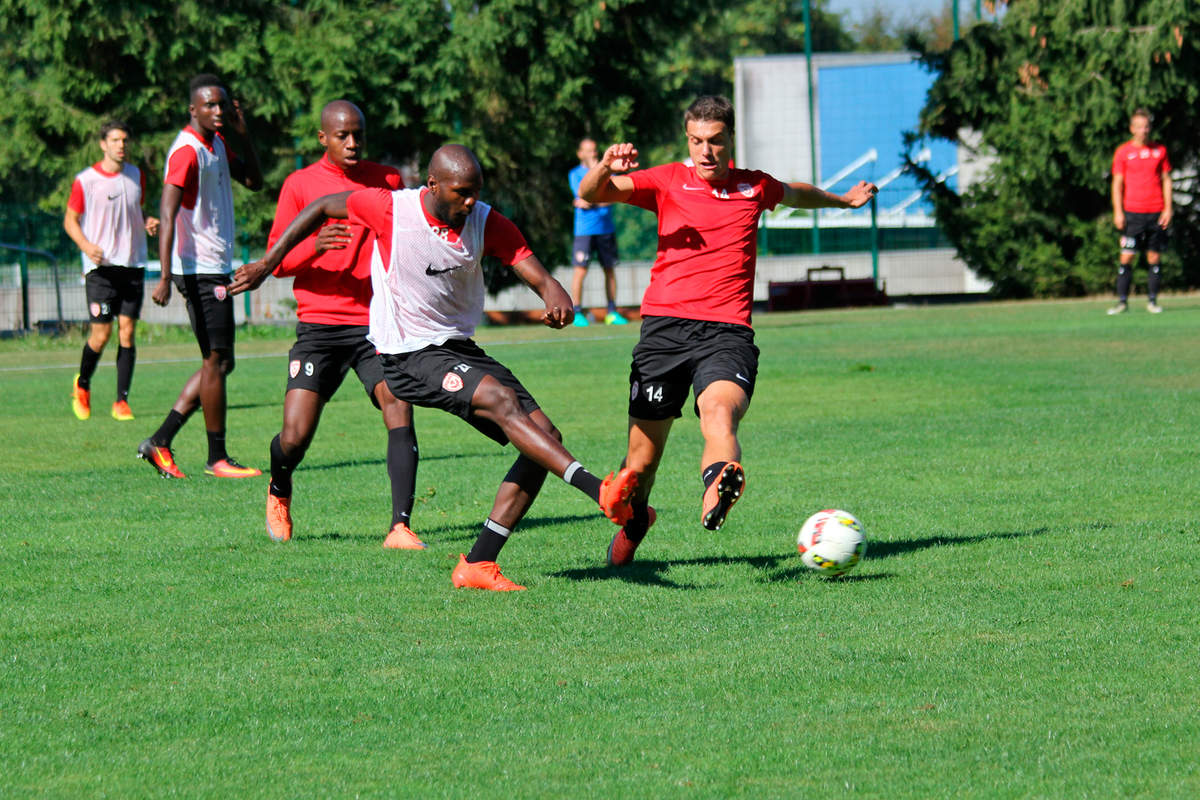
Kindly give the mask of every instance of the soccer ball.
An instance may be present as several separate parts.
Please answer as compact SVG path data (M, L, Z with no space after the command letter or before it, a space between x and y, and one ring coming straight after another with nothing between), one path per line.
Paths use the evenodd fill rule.
M827 509L814 514L805 521L799 533L797 544L804 565L824 575L833 576L845 574L855 567L866 551L866 542L862 525L858 519L848 512L836 509Z

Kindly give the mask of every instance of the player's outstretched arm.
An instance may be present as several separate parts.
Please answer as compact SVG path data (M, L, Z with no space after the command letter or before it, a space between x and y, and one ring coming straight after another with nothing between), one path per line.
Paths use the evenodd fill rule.
M859 208L871 200L879 190L874 184L862 180L858 184L842 195L836 195L806 183L798 182L787 184L781 202L785 205L796 208Z
M542 322L549 327L561 329L573 320L573 302L563 286L549 274L537 257L532 255L513 265L512 270L545 302L545 311L542 317Z
M241 266L235 273L228 292L232 295L257 288L282 261L286 254L320 228L326 218L348 219L347 199L351 192L347 191L323 196L311 202L291 222L261 260Z
M633 190L633 181L623 174L638 167L638 152L632 143L618 143L609 147L597 164L586 173L580 183L578 194L579 198L591 204L621 202L627 201Z

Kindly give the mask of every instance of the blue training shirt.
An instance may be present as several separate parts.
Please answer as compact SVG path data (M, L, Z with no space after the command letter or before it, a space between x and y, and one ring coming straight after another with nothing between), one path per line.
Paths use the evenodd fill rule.
M611 208L607 206L600 208L588 209L574 208L574 236L580 236L610 234L615 231ZM589 168L581 164L569 172L568 178L573 197L577 198L580 185Z

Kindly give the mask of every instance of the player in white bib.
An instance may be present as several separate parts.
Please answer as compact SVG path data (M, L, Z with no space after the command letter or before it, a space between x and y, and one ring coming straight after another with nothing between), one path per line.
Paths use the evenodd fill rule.
M584 469L563 446L558 430L512 373L480 349L471 338L482 315L484 292L481 258L490 254L512 269L545 302L544 324L557 329L569 324L573 308L569 295L548 273L511 222L478 199L483 185L482 169L471 151L460 145L446 145L433 153L426 188L406 190L367 189L328 195L309 204L287 228L262 260L239 269L230 288L234 294L256 287L281 262L286 253L319 228L327 218L346 219L369 228L376 235L369 337L380 353L388 386L396 397L416 405L438 408L459 416L501 445L511 441L521 453L501 484L490 513L470 553L462 555L451 576L454 587L506 591L523 589L502 575L495 561L507 538L533 504L548 470L588 495L611 521L623 525L632 513L628 501L637 481L627 469L602 480Z
M91 327L88 339L83 348L79 372L73 382L72 403L75 416L82 420L90 418L90 381L111 334L113 316L118 318L117 395L110 414L120 422L134 419L127 401L136 358L134 335L144 296L144 271L147 255L146 234L156 235L160 221L154 217L143 217L145 178L141 170L125 161L129 130L124 123L111 119L100 127L99 144L104 158L75 177L64 218L64 229L80 250Z

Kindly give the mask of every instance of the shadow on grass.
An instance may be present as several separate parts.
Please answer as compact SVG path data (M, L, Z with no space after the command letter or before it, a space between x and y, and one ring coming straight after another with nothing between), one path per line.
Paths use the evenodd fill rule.
M863 574L859 573L831 578L823 577L803 565L796 554L755 556L716 556L676 560L638 560L624 567L599 566L567 570L551 573L551 577L561 577L573 580L622 580L627 582L681 589L703 588L694 584L679 583L668 579L665 574L674 567L743 564L760 571L764 582L791 582L808 579L820 579L826 582L855 583L893 578L895 574L890 572ZM1050 529L1043 527L1026 531L994 532L962 536L940 536L890 542L873 542L868 545L866 563L932 547L976 543L990 540L1023 538L1047 533Z
M301 469L306 470L329 470L349 467L372 466L386 466L386 458L364 458L310 465L306 462ZM492 454L481 452L477 453L461 453L420 456L419 463L424 462L459 459L487 457ZM503 477L503 473L498 473L496 480L496 486Z
M423 526L419 520L419 508L414 511L413 528L426 543L473 542L480 532L482 522L447 525ZM370 532L351 532L329 531L315 535L298 535L297 540L324 541L343 541L354 542L362 540L383 539L388 532L384 530L378 533ZM593 521L597 518L592 515L529 517L521 522L517 532L544 527L572 523Z

